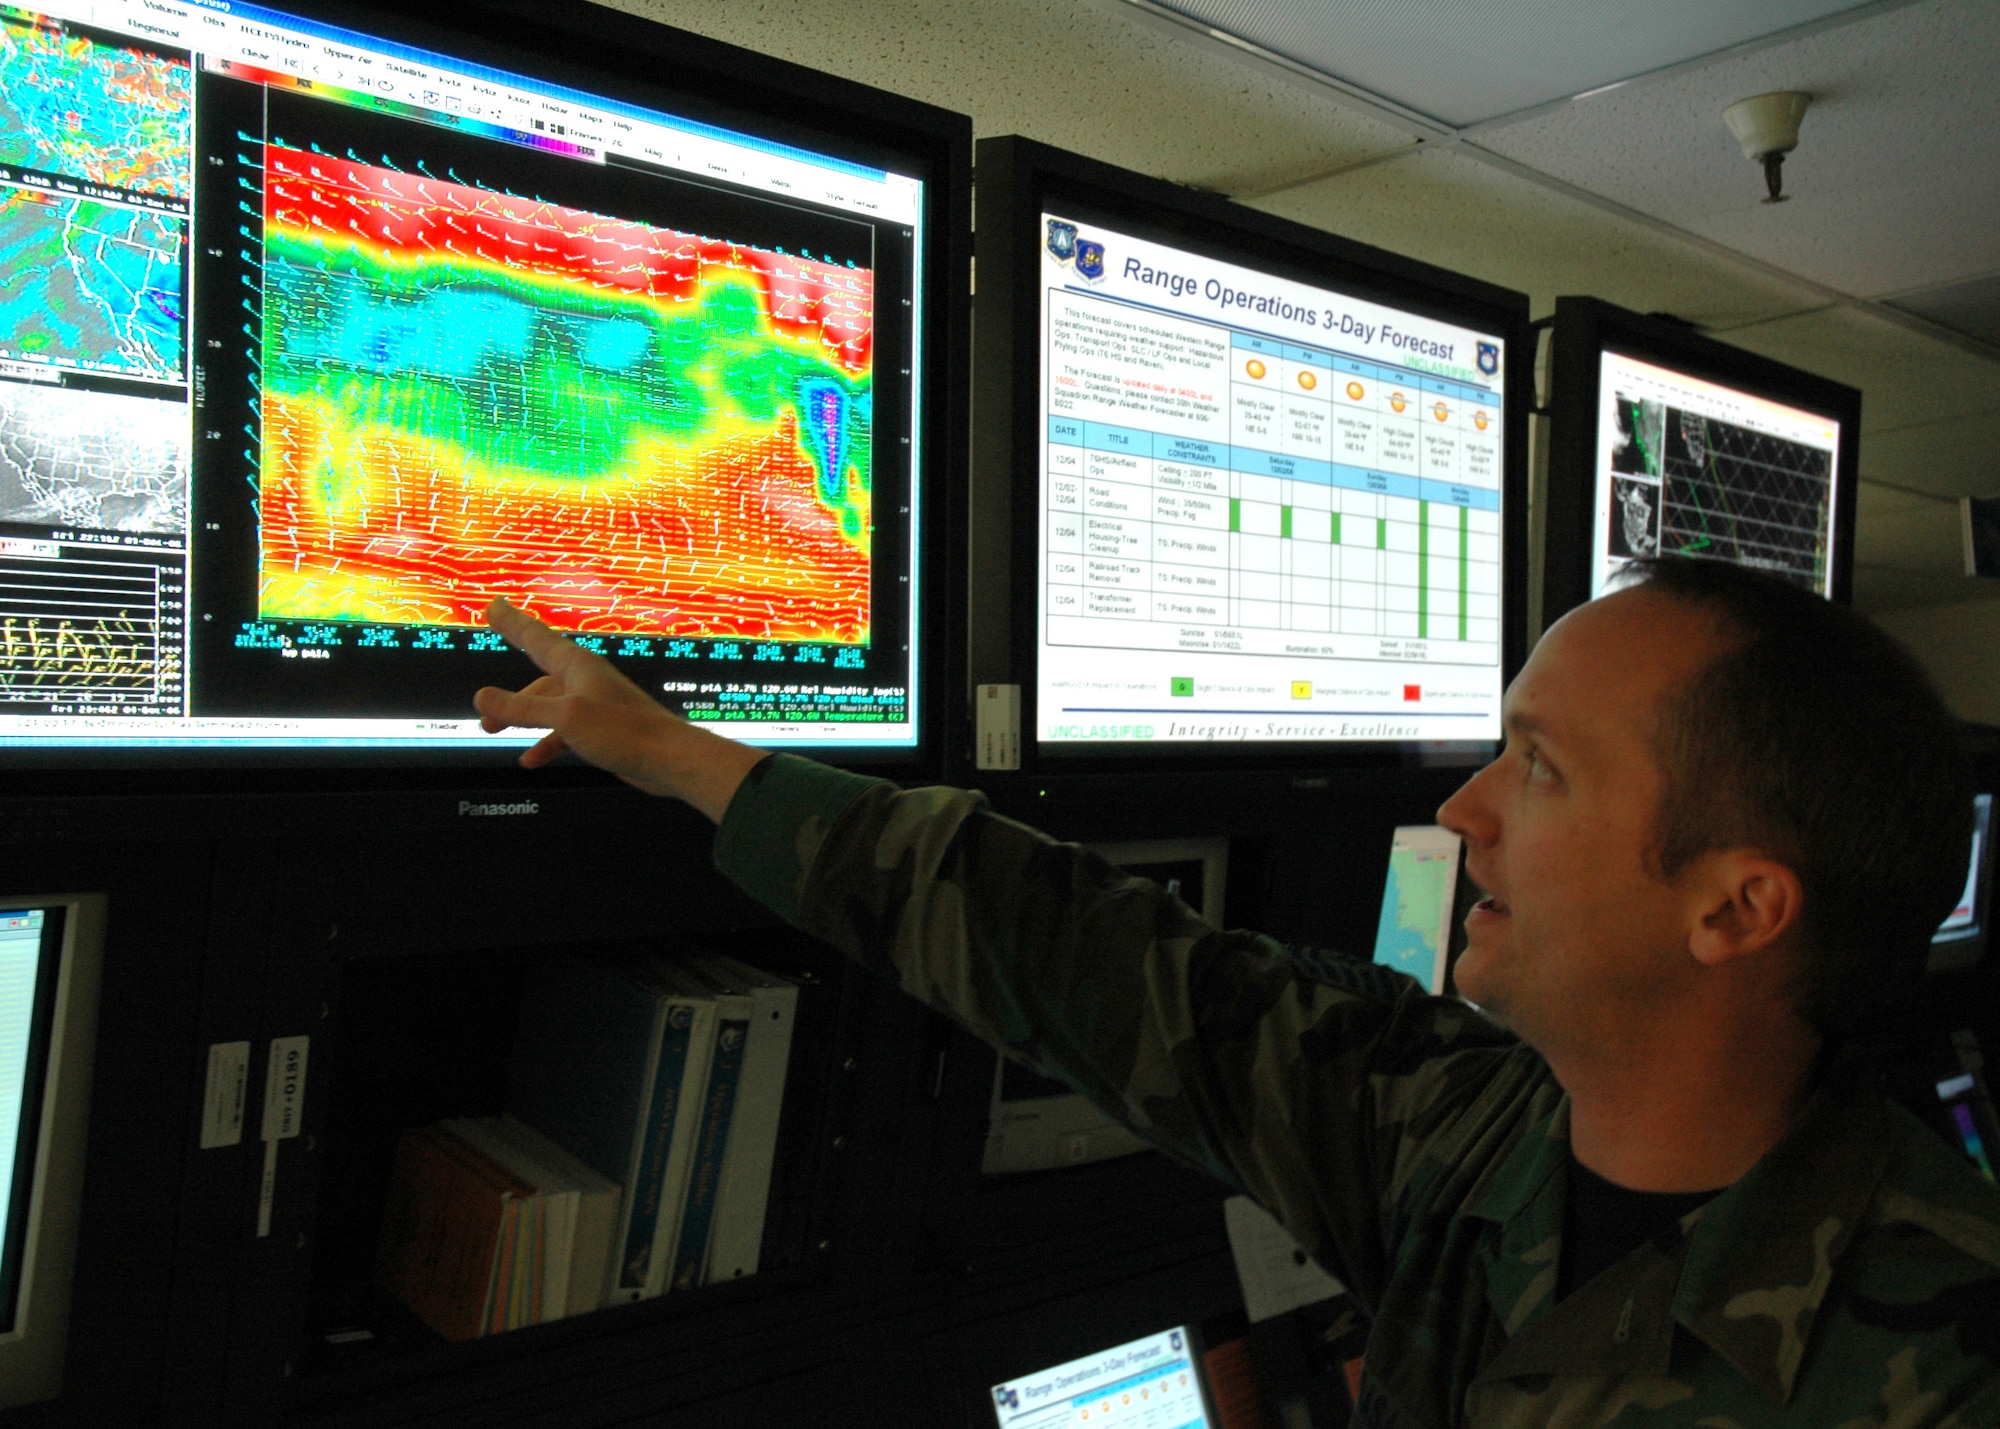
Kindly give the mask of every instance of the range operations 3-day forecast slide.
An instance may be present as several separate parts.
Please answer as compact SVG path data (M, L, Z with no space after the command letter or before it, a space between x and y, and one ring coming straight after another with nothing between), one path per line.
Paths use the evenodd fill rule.
M271 144L266 148L259 611L264 618L475 626L493 595L504 595L560 628L579 632L859 643L869 638L873 276L871 272Z

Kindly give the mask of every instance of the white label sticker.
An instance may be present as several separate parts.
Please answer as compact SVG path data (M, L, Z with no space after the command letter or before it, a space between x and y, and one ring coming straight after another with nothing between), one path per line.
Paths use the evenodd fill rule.
M296 1138L301 1132L309 1036L273 1038L269 1049L269 1061L263 1106L262 1139L269 1141Z
M251 1043L245 1040L211 1044L208 1056L200 1144L202 1150L239 1145L243 1138L248 1071Z
M266 1145L260 1190L257 1235L260 1239L270 1235L275 1195L278 1141L297 1137L301 1132L309 1036L275 1038L270 1042L262 1121L262 1138Z

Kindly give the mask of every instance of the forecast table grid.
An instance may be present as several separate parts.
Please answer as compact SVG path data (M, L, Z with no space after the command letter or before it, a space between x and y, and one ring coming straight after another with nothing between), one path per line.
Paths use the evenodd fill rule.
M1051 353L1044 502L1046 637L1050 645L1175 649L1217 634L1246 653L1287 653L1302 635L1325 637L1329 655L1372 658L1382 637L1423 640L1431 662L1493 666L1499 662L1501 446L1498 401L1482 388L1144 309L1142 328L1174 354L1209 370L1228 368L1219 402L1161 402L1172 390L1148 351L1120 377L1118 357L1135 338L1108 336L1116 301L1060 290L1050 292L1050 345L1090 351L1094 380L1088 408L1101 411L1107 398L1135 411L1133 426L1063 416L1078 406ZM1157 421L1163 405L1179 407L1172 419ZM1143 386L1144 402L1121 395Z

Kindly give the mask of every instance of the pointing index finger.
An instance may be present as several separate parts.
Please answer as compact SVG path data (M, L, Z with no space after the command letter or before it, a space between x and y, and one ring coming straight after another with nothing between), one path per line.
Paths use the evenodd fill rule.
M575 644L555 632L536 618L520 610L503 597L495 597L486 610L487 623L508 641L525 652L536 665L546 673L558 674L583 653Z

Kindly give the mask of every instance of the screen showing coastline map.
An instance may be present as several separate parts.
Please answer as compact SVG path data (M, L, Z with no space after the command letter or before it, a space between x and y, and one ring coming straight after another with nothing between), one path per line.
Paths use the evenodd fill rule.
M1833 593L1839 420L1608 350L1601 354L1598 405L1595 511L1590 594L1595 599L1629 559L1664 554L1699 556L1764 569L1830 598Z
M917 743L918 427L922 363L925 176L678 116L279 10L158 0L62 0L34 10L0 7L0 747L491 746L470 716L472 690L525 675L482 612L501 595L606 656L674 710L742 738L840 748L911 748Z
M1040 551L1036 738L1053 753L1173 743L1425 743L1497 739L1502 679L1503 387L1507 354L1501 337L1234 264L1052 210L1041 215Z

